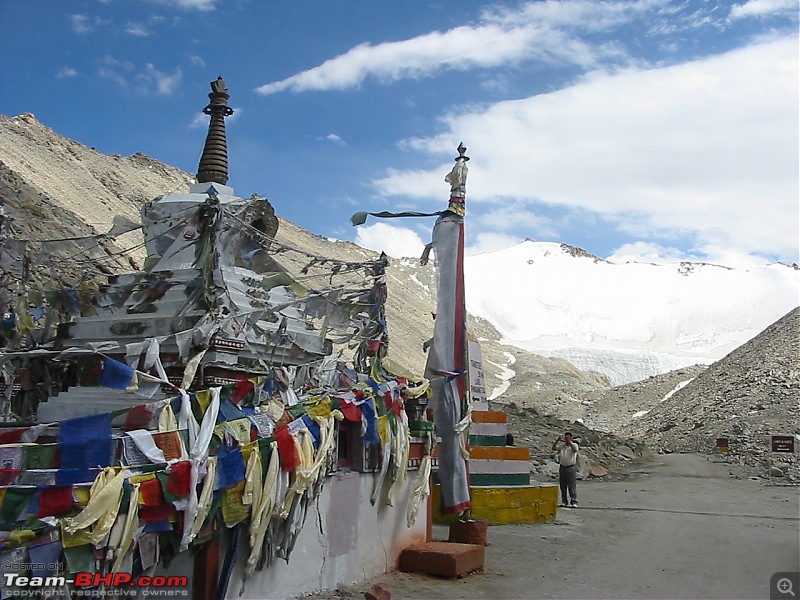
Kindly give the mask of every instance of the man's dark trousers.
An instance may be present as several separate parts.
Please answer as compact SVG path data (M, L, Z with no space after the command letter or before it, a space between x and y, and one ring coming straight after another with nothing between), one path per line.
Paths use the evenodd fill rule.
M569 490L570 502L577 502L577 467L573 465L571 466L559 466L559 480L562 500L562 504L567 505L567 491Z

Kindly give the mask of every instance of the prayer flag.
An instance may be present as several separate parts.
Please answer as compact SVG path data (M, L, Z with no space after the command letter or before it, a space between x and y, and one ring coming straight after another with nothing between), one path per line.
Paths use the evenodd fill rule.
M111 416L109 412L100 414L84 416L66 420L60 423L58 438L59 447L61 454L61 464L63 468L87 469L99 467L106 467L111 464L112 446Z
M100 385L114 389L123 390L127 389L133 381L135 370L126 364L107 357L104 361L102 370L99 381Z
M282 471L290 472L297 468L301 463L294 439L289 431L288 427L281 427L275 431L274 436L278 446Z
M63 487L50 487L42 488L40 495L37 516L41 518L47 516L58 516L67 514L72 510L73 502L73 490L72 486L65 486Z
M123 431L128 431L140 429L148 429L154 415L154 411L151 405L145 404L135 406L128 411L123 427Z

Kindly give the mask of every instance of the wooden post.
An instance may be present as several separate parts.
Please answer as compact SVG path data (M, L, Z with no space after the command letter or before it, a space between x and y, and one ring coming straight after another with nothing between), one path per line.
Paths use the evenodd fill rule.
M213 600L216 598L219 560L219 532L204 544L194 558L193 567L192 596L193 600Z

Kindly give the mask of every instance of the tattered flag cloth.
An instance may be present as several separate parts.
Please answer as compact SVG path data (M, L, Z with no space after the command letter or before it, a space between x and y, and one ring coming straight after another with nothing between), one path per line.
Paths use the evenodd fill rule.
M84 416L62 421L59 428L58 441L61 458L61 466L67 469L71 468L87 470L91 468L106 467L111 465L112 445L111 413L101 414Z
M365 223L368 216L380 218L416 217L424 217L437 216L443 214L440 212L426 213L413 211L409 211L396 213L386 211L378 212L371 212L362 211L354 213L351 217L351 222L354 227Z
M135 372L133 368L124 363L114 360L110 358L106 358L103 363L103 367L99 382L100 385L114 389L123 390L127 389L133 380Z

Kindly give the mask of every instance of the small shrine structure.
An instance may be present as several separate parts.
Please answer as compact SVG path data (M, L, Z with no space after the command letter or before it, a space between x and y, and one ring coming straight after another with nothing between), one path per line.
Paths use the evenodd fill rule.
M185 598L285 598L346 585L396 568L401 550L430 538L430 517L427 505L434 439L431 427L419 426L430 391L429 380L403 371L387 358L388 332L384 309L386 256L355 264L303 253L275 240L279 221L266 198L238 198L229 186L225 118L232 113L224 80L213 81L206 108L211 121L195 183L185 193L168 193L143 205L141 226L148 255L142 271L108 277L107 283L43 292L20 283L14 304L8 304L0 366L5 383L0 404L0 573L76 580L71 586L100 595L113 593L120 580L135 597L151 591L136 582L170 577ZM2 598L23 589L5 577ZM412 439L407 403L421 436ZM112 232L129 231L137 225L119 221ZM324 272L325 286L312 285L314 272Z

